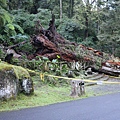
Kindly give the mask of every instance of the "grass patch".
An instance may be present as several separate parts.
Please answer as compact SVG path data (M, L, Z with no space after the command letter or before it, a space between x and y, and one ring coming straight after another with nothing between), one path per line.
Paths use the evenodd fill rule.
M70 88L68 87L53 87L46 85L41 87L40 87L35 90L34 95L30 96L26 96L22 94L21 94L15 99L10 100L1 102L0 108L0 112L1 111L16 110L24 108L39 106L42 106L50 104L62 102L67 101L68 101L76 99L69 96L70 92Z
M46 85L40 80L39 76L35 76L37 77L33 77L34 85L35 90L33 95L29 96L26 96L22 94L18 95L17 98L11 100L5 101L0 102L0 111L4 111L17 110L25 108L35 107L38 106L42 106L51 104L58 103L62 102L75 100L89 97L94 96L96 96L110 93L110 92L108 89L105 93L104 90L100 86L92 87L94 86L85 87L85 91L86 91L85 95L84 95L80 97L71 97L70 95L71 87L70 85L58 86L52 86Z
M33 78L35 91L34 90L34 94L30 96L26 96L22 94L19 94L17 97L17 98L5 101L0 102L0 111L18 110L20 109L32 107L38 106L42 106L51 104L63 102L68 101L74 100L82 98L88 97L88 95L85 95L81 97L78 97L74 98L70 96L71 86L68 85L64 86L56 86L58 87L46 85L41 81L40 80L39 76L37 76Z

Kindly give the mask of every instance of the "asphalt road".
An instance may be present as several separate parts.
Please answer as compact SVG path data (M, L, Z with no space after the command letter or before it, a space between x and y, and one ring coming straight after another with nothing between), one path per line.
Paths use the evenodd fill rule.
M16 111L6 112L0 112L0 120L120 120L120 93L116 93L116 94L107 95L103 96L93 97L85 99L73 101L71 102L67 102L56 104L46 106L42 107L38 107L34 108L20 110Z

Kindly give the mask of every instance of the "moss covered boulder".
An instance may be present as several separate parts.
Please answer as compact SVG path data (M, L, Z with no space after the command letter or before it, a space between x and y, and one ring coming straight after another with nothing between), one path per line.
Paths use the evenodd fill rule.
M25 69L20 66L17 66L11 65L1 61L0 64L0 99L6 99L10 98L15 97L19 94L17 93L23 92L23 93L28 95L32 94L34 90L33 85L33 81L31 79L29 72Z

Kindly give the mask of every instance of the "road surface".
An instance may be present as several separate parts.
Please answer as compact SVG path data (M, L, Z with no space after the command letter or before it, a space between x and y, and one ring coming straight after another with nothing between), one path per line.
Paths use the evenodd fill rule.
M6 112L0 112L0 120L120 120L120 93L116 93L116 94L107 95L95 97L88 98L80 100L73 101L50 105L42 107L38 107L27 109L20 110L16 111Z

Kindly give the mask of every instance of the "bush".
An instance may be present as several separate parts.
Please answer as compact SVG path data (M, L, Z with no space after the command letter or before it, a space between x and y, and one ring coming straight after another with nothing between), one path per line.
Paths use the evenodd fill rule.
M59 33L63 35L61 36L63 36L68 40L77 42L81 42L80 41L82 38L82 34L80 34L84 32L80 29L80 28L78 24L73 20L66 18L62 18L64 19L60 25L57 27L59 28L57 28Z

